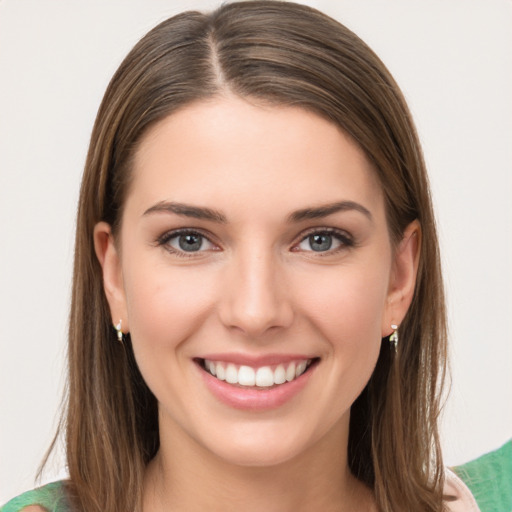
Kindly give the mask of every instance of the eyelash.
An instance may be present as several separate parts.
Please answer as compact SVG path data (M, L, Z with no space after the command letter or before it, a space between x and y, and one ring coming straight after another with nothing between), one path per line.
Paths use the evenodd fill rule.
M356 242L348 232L333 228L312 228L305 232L301 233L299 241L292 246L292 252L299 252L298 246L310 237L314 235L327 235L333 237L340 243L339 247L332 250L320 251L303 251L313 253L318 257L325 257L356 246ZM167 232L158 237L156 241L157 246L164 246L167 251L179 257L186 258L190 258L197 257L198 253L207 252L205 251L190 251L190 252L178 250L168 244L171 240L180 236L187 235L198 236L205 240L212 245L217 246L214 242L212 242L209 236L199 230L184 228Z
M209 236L199 230L191 229L187 228L183 228L167 232L162 235L155 241L158 246L164 246L167 251L179 257L186 258L197 257L198 253L206 252L204 251L191 251L189 252L175 249L175 248L169 245L169 243L172 239L177 238L184 235L193 235L198 236L215 246L217 245L210 240Z
M339 248L331 249L324 251L313 251L315 250L305 251L315 254L316 257L326 257L347 249L355 247L356 243L353 237L348 232L334 228L311 228L311 229L301 234L299 242L295 244L292 250L298 251L296 248L310 237L316 235L327 235L337 240L340 244Z

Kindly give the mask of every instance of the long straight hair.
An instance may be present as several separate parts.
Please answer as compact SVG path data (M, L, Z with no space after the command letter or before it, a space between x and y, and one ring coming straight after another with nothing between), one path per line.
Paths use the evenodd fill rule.
M159 448L157 401L142 379L128 338L123 346L116 342L102 281L102 271L94 252L93 228L100 221L109 222L116 236L130 184L133 158L141 138L150 127L183 106L228 92L243 98L254 98L270 105L284 105L302 107L336 124L358 144L375 167L384 195L391 245L398 244L407 225L416 218L422 226L421 254L414 298L400 329L400 343L396 354L384 338L376 369L362 394L352 406L348 452L351 472L372 489L381 512L443 511L442 483L444 478L437 425L446 363L446 331L444 298L437 237L424 161L413 121L399 88L379 58L352 31L313 8L277 0L228 3L212 13L187 12L166 20L147 34L126 57L112 79L97 114L83 176L78 211L72 299L69 332L69 373L66 410L63 418L69 474L68 493L77 510L92 512L121 512L140 510L144 469Z

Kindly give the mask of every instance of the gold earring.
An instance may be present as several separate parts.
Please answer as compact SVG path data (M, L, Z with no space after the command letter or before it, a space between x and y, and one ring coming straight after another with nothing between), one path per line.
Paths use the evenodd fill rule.
M397 347L399 339L398 332L398 326L395 324L391 324L391 328L393 329L393 333L390 335L389 340L390 342L393 346L395 353L397 352Z

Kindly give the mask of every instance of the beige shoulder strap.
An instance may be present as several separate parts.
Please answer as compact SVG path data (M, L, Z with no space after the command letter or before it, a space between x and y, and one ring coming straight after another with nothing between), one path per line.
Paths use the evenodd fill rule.
M470 491L461 479L454 473L450 470L446 468L446 476L444 490L444 496L453 496L457 499L453 501L446 501L446 504L450 512L481 512L475 500Z

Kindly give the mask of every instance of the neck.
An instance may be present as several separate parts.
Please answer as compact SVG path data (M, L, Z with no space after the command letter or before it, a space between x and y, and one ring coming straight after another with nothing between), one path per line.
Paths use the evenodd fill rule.
M317 442L293 459L275 465L260 467L235 465L216 456L190 438L180 438L175 431L170 437L161 432L161 446L159 452L147 468L144 489L143 511L201 512L205 510L218 511L243 510L247 512L304 512L314 510L333 511L373 510L372 492L349 472L347 461L348 426L339 425Z

